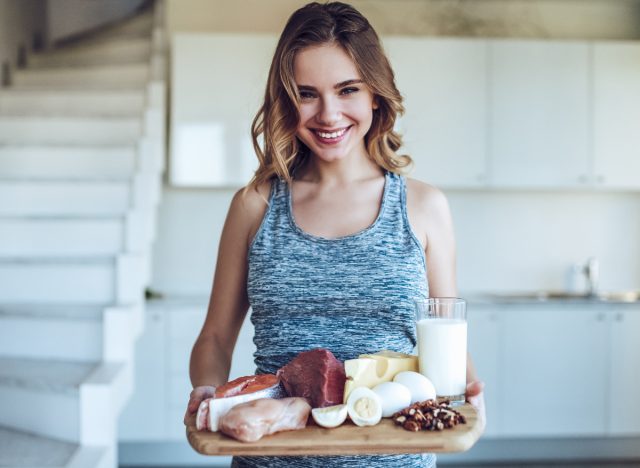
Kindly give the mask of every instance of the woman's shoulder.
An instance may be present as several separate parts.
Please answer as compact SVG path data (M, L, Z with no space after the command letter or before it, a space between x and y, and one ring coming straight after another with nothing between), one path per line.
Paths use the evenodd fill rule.
M437 214L443 212L448 213L449 209L447 199L444 193L438 188L430 184L411 178L406 178L407 203L417 211L423 214Z
M271 182L267 181L256 186L247 186L240 189L235 193L232 199L228 215L229 219L235 219L244 232L249 244L255 235L260 225L269 205L269 200L271 188Z

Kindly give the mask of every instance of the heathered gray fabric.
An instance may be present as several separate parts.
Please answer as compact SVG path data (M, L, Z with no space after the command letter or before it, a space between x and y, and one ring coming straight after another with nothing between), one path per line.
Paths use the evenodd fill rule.
M327 348L340 360L355 358L361 353L372 353L385 349L411 354L416 344L413 299L428 297L425 257L420 244L409 226L406 210L405 179L401 176L386 172L383 198L377 219L370 227L355 234L335 239L327 239L311 235L301 230L293 219L289 187L285 181L274 181L267 211L249 251L248 294L252 309L251 320L255 328L254 342L257 350L254 356L258 373L274 373L300 352L315 348ZM418 455L388 455L349 457L235 457L232 467L363 467L435 467L435 455Z

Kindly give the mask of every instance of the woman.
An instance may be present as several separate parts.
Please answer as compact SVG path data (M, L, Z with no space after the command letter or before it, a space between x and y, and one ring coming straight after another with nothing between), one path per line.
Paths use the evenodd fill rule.
M416 344L413 299L456 295L454 234L447 200L438 189L400 175L412 159L396 154L402 139L392 130L397 115L403 112L402 99L395 86L393 73L375 32L363 15L347 4L336 2L325 4L311 3L296 11L289 20L279 40L270 69L265 98L252 126L254 145L260 164L250 184L234 196L223 230L208 314L191 356L191 377L194 387L185 418L189 422L201 401L227 380L235 342L249 306L254 327L256 373L273 373L302 351L322 347L331 350L342 361L384 349L410 353ZM233 467L310 467L323 466L402 467L436 466L433 454L347 457L235 457ZM482 402L482 388L469 364L467 397L480 406ZM258 143L259 136L264 138L264 150Z

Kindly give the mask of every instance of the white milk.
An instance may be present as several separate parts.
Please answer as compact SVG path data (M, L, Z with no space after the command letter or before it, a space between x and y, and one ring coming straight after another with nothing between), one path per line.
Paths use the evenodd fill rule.
M420 373L426 376L434 385L437 396L449 396L464 395L466 387L467 335L467 321L459 319L430 318L417 321L419 367Z

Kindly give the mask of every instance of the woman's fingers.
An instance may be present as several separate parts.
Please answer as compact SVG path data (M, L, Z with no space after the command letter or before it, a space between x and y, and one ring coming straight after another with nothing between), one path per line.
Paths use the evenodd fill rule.
M480 381L474 381L467 384L466 389L466 396L467 400L478 395L482 393L484 388L484 382Z
M214 398L216 386L198 386L193 389L190 395L189 401L187 407L184 418L185 425L192 425L195 421L195 415L202 401L209 398Z
M478 416L479 421L483 428L486 426L486 412L485 407L483 389L484 391L484 382L479 381L475 381L469 383L466 388L466 400L477 410Z

